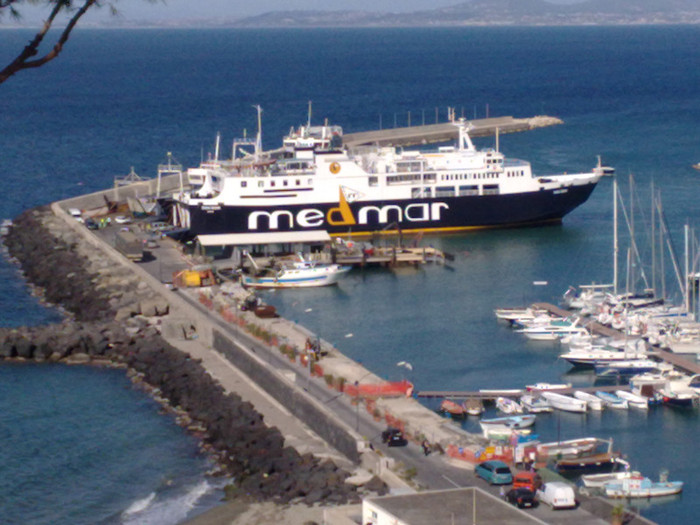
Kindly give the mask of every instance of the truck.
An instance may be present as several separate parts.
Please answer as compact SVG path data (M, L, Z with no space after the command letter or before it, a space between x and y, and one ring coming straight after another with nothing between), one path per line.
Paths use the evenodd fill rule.
M115 237L115 248L130 260L137 262L143 260L143 244L139 238L131 231L118 231Z

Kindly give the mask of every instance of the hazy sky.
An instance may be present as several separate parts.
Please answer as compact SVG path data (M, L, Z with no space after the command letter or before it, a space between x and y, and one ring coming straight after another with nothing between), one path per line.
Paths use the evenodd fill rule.
M124 19L145 21L195 19L218 17L233 18L251 16L271 11L288 10L361 10L393 12L407 12L431 9L459 4L465 0L286 0L196 0L156 0L151 3L144 0L117 0L115 3ZM23 7L22 11L25 21L42 20L48 11ZM86 14L86 20L109 19L108 9L104 8ZM583 0L547 0L553 3L575 3Z

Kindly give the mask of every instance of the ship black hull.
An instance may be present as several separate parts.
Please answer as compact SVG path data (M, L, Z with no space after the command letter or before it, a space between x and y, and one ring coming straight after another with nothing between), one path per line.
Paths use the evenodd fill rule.
M342 216L337 203L325 203L294 205L282 205L274 207L230 206L205 207L189 205L190 230L194 235L213 234L284 232L314 230L325 230L332 234L371 234L382 230L405 231L444 232L474 229L512 227L558 222L567 214L586 201L595 187L596 182L563 189L515 194L467 196L427 199L357 202L348 205L352 213L351 220L347 221L347 215Z

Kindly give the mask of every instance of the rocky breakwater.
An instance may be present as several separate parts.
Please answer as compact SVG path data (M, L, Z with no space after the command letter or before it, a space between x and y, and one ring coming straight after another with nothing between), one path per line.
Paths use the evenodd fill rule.
M343 503L358 500L357 488L345 483L348 474L330 461L322 461L309 454L302 455L284 444L284 437L277 429L266 426L261 415L252 406L233 393L227 393L195 359L168 344L159 334L157 316L167 313L169 304L141 283L124 267L93 247L87 246L80 234L46 208L27 211L17 218L4 240L10 255L19 265L34 291L46 301L63 308L67 318L60 324L38 327L0 328L0 359L18 361L99 364L125 368L134 381L148 389L155 397L176 414L179 422L200 437L203 448L215 458L222 474L233 477L234 482L227 491L233 496L246 496L254 501Z

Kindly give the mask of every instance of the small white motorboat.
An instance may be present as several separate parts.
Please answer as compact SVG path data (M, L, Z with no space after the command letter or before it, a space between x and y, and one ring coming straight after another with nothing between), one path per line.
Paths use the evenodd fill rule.
M548 401L552 407L560 410L572 412L583 413L587 412L588 406L587 402L567 395L549 391L543 391L540 395Z
M464 401L464 406L465 410L468 415L481 415L484 411L484 407L483 402L479 399L471 398Z
M601 399L605 406L616 409L629 409L629 403L625 400L613 393L601 391L596 391L594 395Z
M523 407L516 401L510 398L504 397L498 397L496 400L496 407L502 412L508 414L518 414L523 413Z
M524 409L531 413L535 413L552 412L552 407L550 403L545 399L537 395L528 393L523 395L520 399L520 403Z
M647 409L649 408L649 398L633 393L629 391L621 390L616 390L615 394L622 399L626 400L630 406L634 408Z
M602 400L594 395L587 392L581 391L577 391L572 395L576 398L585 401L587 404L589 409L593 411L603 411L603 404Z

